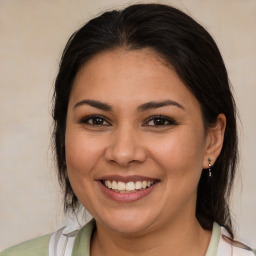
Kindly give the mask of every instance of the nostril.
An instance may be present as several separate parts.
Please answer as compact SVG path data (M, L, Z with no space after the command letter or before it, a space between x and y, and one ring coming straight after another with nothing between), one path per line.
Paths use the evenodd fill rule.
M105 152L105 156L106 160L113 163L114 162L121 166L125 167L131 164L131 163L140 162L144 162L146 158L146 153L143 148L138 146L138 145L130 143L126 144L122 144L118 143L120 144L112 145L106 148Z

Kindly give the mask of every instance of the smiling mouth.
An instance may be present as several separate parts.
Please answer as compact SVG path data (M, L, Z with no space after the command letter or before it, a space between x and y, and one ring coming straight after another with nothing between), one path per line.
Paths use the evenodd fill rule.
M134 181L136 182L130 181L126 183L121 181L109 180L101 180L102 184L107 188L119 193L133 193L139 191L145 190L156 184L157 181Z

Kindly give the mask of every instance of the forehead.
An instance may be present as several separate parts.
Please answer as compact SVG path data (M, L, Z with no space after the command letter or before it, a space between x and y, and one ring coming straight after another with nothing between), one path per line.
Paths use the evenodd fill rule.
M73 101L78 101L84 98L91 98L104 101L110 101L119 105L131 103L136 103L140 104L147 101L158 100L160 101L169 98L175 98L176 101L182 101L188 103L194 103L198 101L182 82L172 66L167 64L157 53L149 49L132 50L118 49L101 53L95 56L80 69L76 76L72 90L70 100Z
M161 72L170 72L170 68L174 70L172 66L167 64L168 63L162 59L156 52L150 49L128 50L120 48L109 51L105 51L96 55L83 65L76 75L74 85L85 76L89 76L87 78L99 79L105 76L104 78L108 78L122 76L122 78L144 77L145 78L149 77L149 71L153 77L158 74L159 76Z

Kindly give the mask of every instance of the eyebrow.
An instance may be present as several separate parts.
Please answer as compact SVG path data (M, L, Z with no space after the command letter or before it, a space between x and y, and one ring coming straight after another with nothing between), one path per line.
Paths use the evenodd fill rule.
M167 106L175 106L184 110L186 109L182 106L182 105L175 101L170 100L166 100L164 101L160 101L158 102L154 101L143 104L138 107L138 111L140 112L152 109L154 109Z
M75 109L77 107L85 104L86 105L92 106L92 107L100 109L106 111L112 111L112 107L108 104L98 101L86 99L81 101L80 101L74 105L73 109Z
M154 101L148 102L143 104L138 107L138 112L140 112L147 111L147 110L159 108L167 106L175 106L181 109L185 110L185 109L182 105L175 101L170 100L167 100L163 101ZM113 110L112 106L106 103L101 102L99 101L86 99L76 103L73 108L74 109L82 105L87 105L106 111L111 111Z

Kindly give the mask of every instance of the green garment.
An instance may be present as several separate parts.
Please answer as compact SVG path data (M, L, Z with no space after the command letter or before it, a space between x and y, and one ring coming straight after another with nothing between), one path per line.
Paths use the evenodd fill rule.
M46 235L32 240L27 241L9 248L0 253L0 256L48 256L49 254L49 248L48 248L51 235L50 233L50 235ZM95 222L96 221L92 220L90 222L86 224L83 228L81 228L76 237L75 240L72 253L72 256L89 256L90 252L90 241L93 230L95 226Z
M35 239L24 242L15 246L11 247L0 253L0 256L48 256L48 248L49 242L51 235L46 235Z
M48 256L48 247L51 234L46 236L40 237L20 244L12 247L0 253L0 256ZM90 242L93 231L95 227L95 223L94 219L81 228L76 236L72 252L72 256L90 256ZM220 226L216 223L214 223L213 226L212 234L208 248L205 256L216 256L220 238L221 230Z

